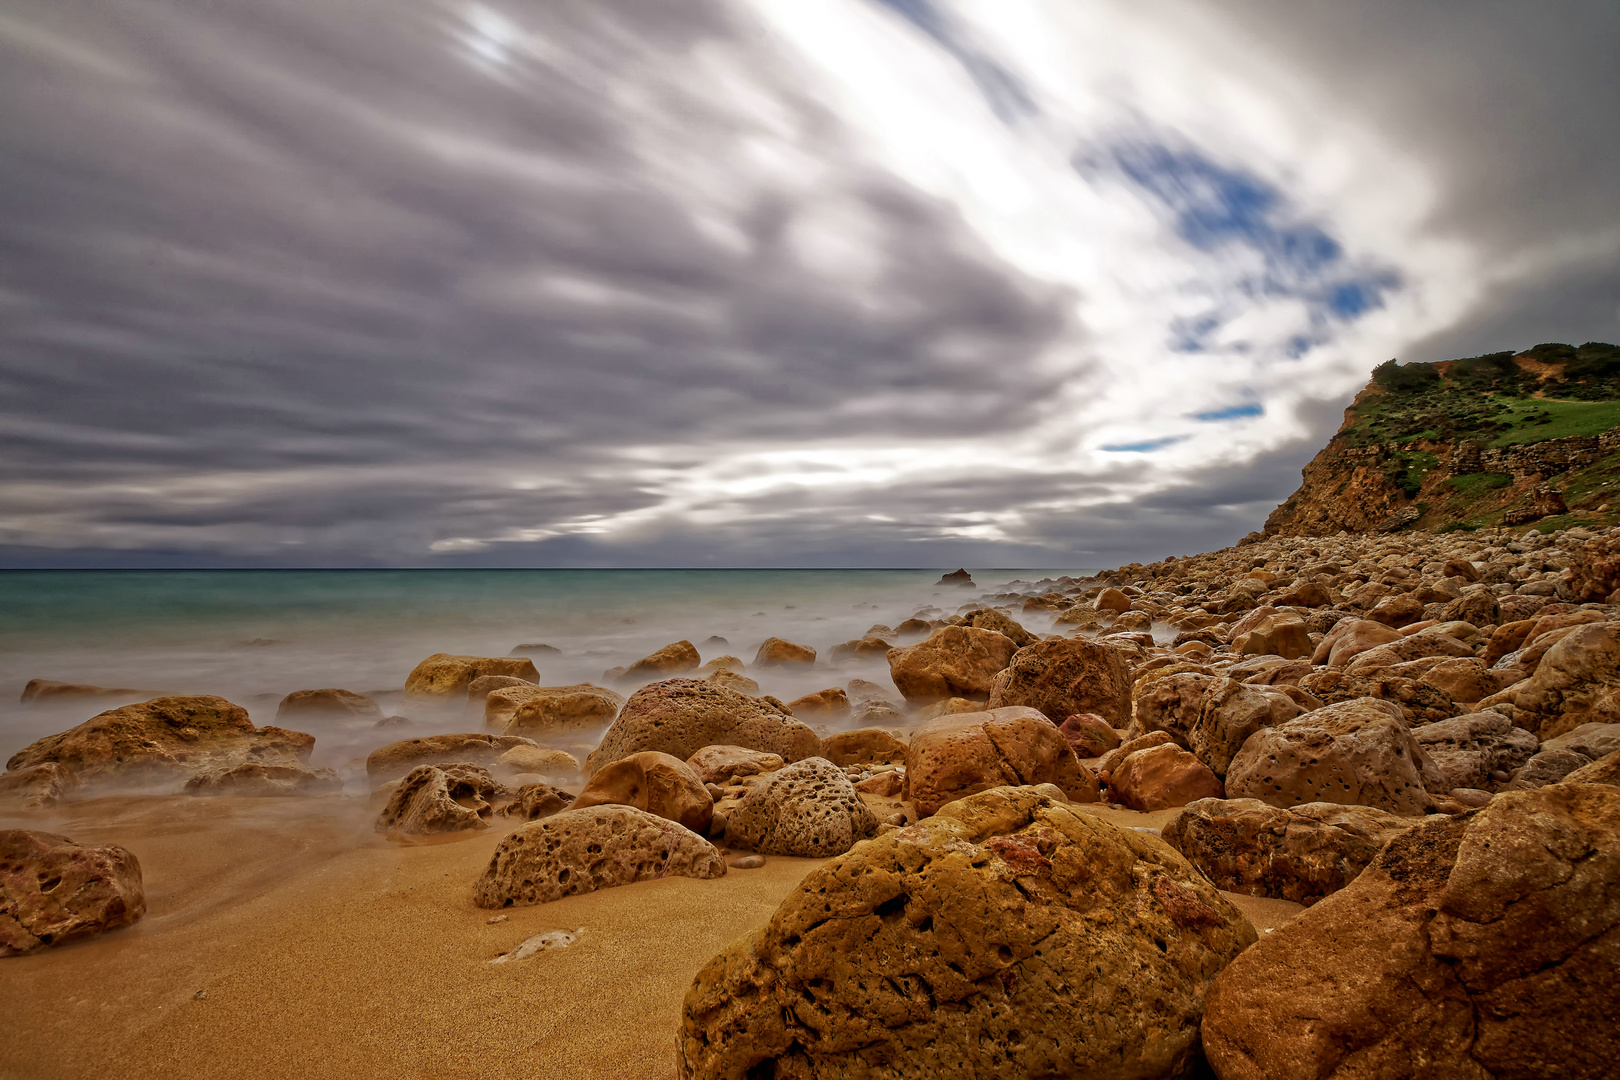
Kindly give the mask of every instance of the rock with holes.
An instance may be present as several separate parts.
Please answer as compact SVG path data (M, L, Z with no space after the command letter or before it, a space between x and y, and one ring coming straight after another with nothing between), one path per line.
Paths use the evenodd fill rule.
M696 679L672 679L644 687L631 696L595 751L586 760L587 775L614 761L644 750L656 750L685 760L710 745L733 745L775 754L790 762L818 754L821 741L814 731L768 700L754 698Z
M1012 640L995 631L957 625L941 627L919 644L891 650L887 655L892 680L909 704L928 704L956 697L981 701L988 698L996 677L1011 661L1018 648Z
M469 762L416 767L395 787L375 824L376 831L404 835L424 835L487 828L493 813L491 802L502 790L486 770Z
M1521 767L1537 752L1539 745L1534 735L1513 725L1500 714L1485 712L1456 717L1412 729L1413 735L1445 779L1448 788L1468 788L1494 791L1499 785L1494 774L1510 774Z
M525 784L515 791L512 799L497 811L500 815L531 821L551 816L570 807L576 796L564 790L545 784Z
M57 834L25 830L0 830L0 957L20 955L133 923L144 914L146 907L141 870L136 857L122 847L81 845Z
M1221 1080L1278 1080L1517 1077L1597 1080L1614 1076L1620 1053L1620 1026L1613 1021L1620 994L1620 788L1562 783L1534 791L1503 793L1470 815L1422 823L1394 837L1355 881L1266 936L1223 971L1207 997L1202 1044Z
M676 822L701 834L707 833L713 812L713 801L702 778L685 761L657 751L644 751L613 762L595 773L573 804L575 808L611 804L630 805Z
M1246 685L1233 679L1191 672L1184 672L1137 684L1134 705L1135 718L1146 732L1163 731L1205 763L1217 777L1224 777L1237 753L1255 732L1293 719L1302 713L1298 704L1269 688Z
M1082 639L1058 639L1037 642L1017 650L1008 666L996 675L987 707L1024 706L1039 710L1056 724L1076 713L1093 713L1109 723L1123 725L1131 718L1131 673L1124 651L1106 644Z
M986 789L1008 785L1055 784L1074 801L1089 802L1099 799L1096 777L1080 764L1069 744L1052 722L1034 708L1010 707L982 712L947 715L931 721L918 731L908 747L905 761L909 794L921 815L930 816L946 803Z
M1059 731L1071 745L1079 758L1096 758L1119 746L1121 741L1118 732L1101 717L1095 714L1082 713L1067 716L1059 726Z
M376 701L369 696L337 688L326 688L297 691L286 695L278 705L277 721L296 721L301 718L360 718L380 719L383 714Z
M1221 969L1257 936L1248 921L1172 849L1155 838L1113 826L1025 788L1002 788L971 795L916 825L886 832L810 873L762 928L732 944L699 971L683 1002L677 1069L688 1080L771 1076L826 1080L899 1080L983 1077L1191 1077L1198 1063L1198 1030L1206 989Z
M1570 783L1590 783L1620 786L1620 750L1616 750L1587 764L1567 774L1561 782Z
M404 690L408 698L423 704L447 703L464 700L469 686L474 679L487 675L503 675L517 677L532 683L539 683L539 675L532 661L526 657L477 657L438 653L428 657L416 666L407 678Z
M826 759L816 757L799 761L753 784L727 817L727 840L746 846L761 854L818 857L838 856L877 829L877 821L842 769Z
M821 756L839 766L855 764L899 763L905 760L907 744L889 731L881 728L862 728L838 733L823 740Z
M656 878L682 876L703 879L718 878L726 873L726 863L715 846L680 824L630 806L604 805L565 811L522 826L502 840L474 888L474 903L485 908L546 903L564 897Z
M1598 623L1572 627L1546 651L1532 677L1482 701L1479 708L1502 712L1518 725L1531 731L1544 741L1563 734L1585 723L1612 723L1620 721L1620 632L1611 624Z
M733 782L735 778L780 770L786 764L780 755L727 745L706 746L690 756L686 763L693 768L702 782L722 785Z
M766 639L758 648L753 664L757 668L778 666L789 667L811 667L815 662L817 654L814 648L794 643L775 637Z
M62 802L77 786L72 772L56 762L43 762L39 764L0 774L0 804L11 804L27 810L48 808Z
M799 697L787 703L790 713L796 717L805 719L828 720L838 720L848 716L850 711L850 703L846 691L840 687L833 687Z
M191 795L292 796L318 795L340 793L344 784L333 769L311 769L305 765L267 764L246 762L231 767L208 770L193 775L183 786L184 793Z
M962 625L988 630L1003 634L1011 640L1020 648L1033 644L1041 640L1039 636L1030 632L1014 619L996 610L986 608L971 612L966 616Z
M495 736L478 733L463 733L422 737L397 741L380 748L369 755L366 763L368 777L374 780L398 777L420 765L443 761L464 761L487 765L499 760L507 751L519 746L538 748L532 740L513 736Z
M626 700L614 691L590 683L554 687L514 687L492 693L485 703L486 727L499 729L505 735L539 739L561 732L597 730L612 722Z

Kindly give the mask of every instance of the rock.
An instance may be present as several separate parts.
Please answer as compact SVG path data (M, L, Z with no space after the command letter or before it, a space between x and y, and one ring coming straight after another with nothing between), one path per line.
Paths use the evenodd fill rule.
M1438 656L1474 658L1474 651L1467 644L1448 635L1428 630L1382 645L1373 647L1360 653L1344 666L1345 672L1355 675L1376 675L1379 669L1422 658Z
M736 856L729 860L728 865L733 868L740 869L754 869L763 867L766 863L765 857L758 854Z
M1585 542L1576 551L1570 565L1561 572L1558 587L1558 595L1574 603L1605 602L1620 586L1620 535L1611 532L1605 535Z
M517 737L470 733L419 737L388 744L371 753L366 762L367 774L372 780L398 777L425 763L460 760L483 765L492 764L513 747L524 746L540 749L530 740Z
M470 763L449 763L436 766L420 766L412 770L393 790L385 807L375 822L375 831L401 835L426 835L489 827L493 809L490 801L504 791L493 780L487 770Z
M683 640L665 646L627 667L620 678L627 682L644 682L688 673L697 669L701 660L699 652L691 642Z
M1170 744L1139 750L1128 755L1111 773L1108 790L1110 801L1134 810L1151 811L1183 806L1195 800L1223 797L1224 792L1220 781L1208 767L1194 755L1176 745Z
M1539 749L1537 738L1498 714L1487 712L1461 716L1414 728L1413 735L1445 780L1447 788L1465 788L1493 790L1498 786L1491 779L1493 773L1504 772L1511 773L1523 766Z
M946 626L932 633L928 639L916 645L891 650L888 656L891 678L908 702L926 704L955 697L982 701L988 698L996 675L1011 661L1017 648L1012 640L997 632L962 626Z
M122 847L80 845L59 834L25 830L0 830L0 957L21 955L131 924L145 913L146 905L140 864L134 855Z
M643 750L656 750L686 760L704 747L716 745L734 745L776 754L788 762L815 755L820 751L820 740L812 730L763 699L752 698L694 679L674 679L644 687L631 696L597 748L586 760L586 773L592 774L604 765Z
M162 697L104 712L68 731L38 740L9 758L7 770L17 770L52 760L68 769L81 783L110 778L140 782L180 779L205 769L228 767L246 762L295 766L308 759L315 741L312 736L271 726L255 728L244 709L216 696Z
M1174 740L1170 733L1160 730L1124 740L1119 746L1103 755L1097 762L1098 775L1106 781L1114 769L1131 754L1141 750L1157 746L1174 744Z
M296 720L300 717L342 717L381 718L382 712L376 701L369 696L335 688L295 691L282 699L277 709L277 721Z
M514 656L561 655L561 650L554 646L544 643L529 643L516 645L508 655Z
M851 640L834 646L830 651L830 658L834 661L853 659L865 659L885 657L893 644L881 637L868 636L863 638Z
M822 741L822 757L841 767L856 764L900 763L905 760L907 744L888 731L878 728L862 728L833 735Z
M814 757L793 763L751 786L727 818L727 840L748 846L760 854L823 857L844 854L855 843L876 831L877 821L840 767L823 758Z
M1620 721L1620 639L1608 624L1588 624L1572 628L1546 652L1531 678L1479 702L1481 710L1501 711L1517 724L1533 732L1544 741L1586 723L1608 723Z
M485 708L486 726L498 727L507 736L542 737L559 732L571 732L599 728L613 722L626 700L615 691L589 684L555 687L517 687L491 692Z
M688 758L687 763L704 783L727 784L739 777L777 771L786 764L780 755L729 745L710 745L699 750Z
M407 698L427 703L443 702L463 699L470 683L477 677L487 675L503 675L517 677L532 683L539 683L539 675L532 661L525 657L476 657L437 653L420 662L407 678L404 690Z
M1266 618L1252 629L1232 641L1232 652L1242 655L1276 655L1286 659L1307 658L1314 651L1304 619L1295 612L1278 612Z
M713 800L705 787L705 782L685 761L657 751L643 751L615 761L597 771L573 804L574 809L611 804L632 806L676 822L702 835L707 832L713 812Z
M0 774L0 803L14 804L23 809L45 809L59 804L78 786L73 773L61 764L49 761Z
M1447 603L1442 612L1441 617L1443 621L1459 620L1478 626L1496 624L1499 616L1499 607L1495 596L1487 589L1482 587L1471 591Z
M32 678L25 686L20 697L20 704L36 704L54 701L88 699L142 699L158 696L155 692L123 688L108 688L86 684L79 684Z
M1154 838L1114 827L1022 788L977 793L914 826L887 832L812 872L760 930L732 944L698 973L683 1005L677 1072L690 1080L775 1075L810 1079L998 1076L1191 1077L1197 1061L1202 996L1217 971L1256 937L1249 923L1175 852Z
M964 569L960 568L956 571L947 573L935 584L965 587L972 587L973 583L970 574Z
M563 750L541 748L528 743L512 747L501 753L494 763L521 773L555 774L579 773L579 760Z
M502 815L532 821L551 816L570 807L576 796L562 789L544 784L525 784L517 789L512 800L498 811Z
M301 764L292 765L245 762L231 767L204 770L191 776L184 785L183 792L190 795L303 796L341 793L344 784L333 769L311 769Z
M1354 882L1264 937L1223 971L1207 997L1202 1043L1217 1076L1231 1080L1286 1080L1297 1077L1558 1077L1582 1080L1611 1077L1620 1051L1620 1027L1613 1023L1615 1001L1620 999L1620 966L1614 958L1620 927L1620 791L1596 785L1560 785L1531 792L1507 792L1473 815L1420 824L1395 837Z
M1094 713L1111 724L1125 725L1131 717L1131 673L1123 651L1106 644L1080 639L1044 640L1018 650L992 683L988 708L1024 706L1039 710L1056 724L1076 713Z
M802 696L788 703L789 708L795 717L825 719L836 719L848 716L850 709L850 705L845 689L835 687Z
M469 713L487 715L487 699L493 691L512 688L537 689L534 683L514 676L498 675L488 675L475 678L467 686L467 704Z
M984 712L954 715L933 720L916 732L907 750L905 762L910 796L922 817L933 815L943 804L992 787L1054 783L1076 802L1092 802L1098 799L1097 779L1080 765L1066 739L1044 715L1027 707L1008 707Z
M1396 705L1367 697L1326 706L1275 727L1260 729L1246 741L1225 776L1227 794L1234 798L1254 798L1284 809L1311 801L1375 806L1400 815L1417 816L1433 812L1435 803L1430 791L1449 789L1408 728Z
M749 696L758 696L761 688L757 681L736 671L728 669L720 669L712 672L705 678L705 682Z
M1387 701L1397 706L1408 724L1417 725L1451 717L1469 710L1458 707L1444 690L1421 680L1379 675L1354 675L1324 667L1301 679L1299 689L1312 695L1325 704L1335 704L1367 697Z
M1059 732L1068 741L1078 757L1083 758L1099 757L1118 746L1121 740L1116 730L1101 717L1091 713L1080 713L1066 717L1059 727Z
M889 798L899 797L903 793L905 776L903 768L877 773L854 784L854 788L858 792ZM1067 801L1066 795L1063 801Z
M1185 673L1146 683L1137 701L1136 716L1145 731L1166 730L1179 745L1195 754L1218 778L1225 777L1236 754L1256 731L1293 719L1301 713L1301 707L1285 696L1268 694L1261 689L1229 679Z
M1517 790L1530 790L1561 782L1568 776L1590 764L1594 759L1574 751L1558 748L1549 748L1535 754L1511 776L1510 788Z
M1093 605L1096 610L1102 612L1124 613L1131 610L1131 599L1118 589L1110 588L1105 588L1096 596Z
M1265 896L1310 905L1353 882L1388 840L1417 824L1415 819L1398 816L1373 807L1310 802L1286 809L1273 807L1255 799L1209 799L1188 803L1181 814L1164 826L1161 834L1165 842L1179 851L1220 890L1256 896Z
M546 903L564 897L656 878L675 876L710 879L725 875L726 863L712 844L679 824L631 806L607 805L568 810L522 826L502 840L474 889L474 904L486 908Z
M1327 588L1317 582L1303 582L1296 585L1272 601L1276 607L1294 607L1315 608L1326 607L1336 602Z
M1420 620L1423 616L1424 603L1408 595L1397 595L1387 596L1380 600L1368 611L1367 619L1387 626L1399 628Z
M1616 750L1581 767L1566 775L1562 782L1567 783L1588 783L1620 786L1620 750Z
M1356 655L1378 646L1400 640L1402 636L1398 630L1378 622L1361 619L1345 619L1333 625L1311 656L1312 663L1318 665L1324 664L1337 668L1344 668Z
M816 658L816 649L796 644L771 636L760 645L754 660L754 667L769 667L782 666L789 667L814 665Z
M1499 688L1497 679L1487 668L1483 661L1475 657L1446 659L1434 665L1421 677L1422 681L1446 693L1455 703L1475 703L1497 692Z
M1019 623L1008 616L996 610L985 608L973 612L968 615L963 625L1000 633L1009 638L1020 648L1033 644L1041 640L1039 636L1030 632Z

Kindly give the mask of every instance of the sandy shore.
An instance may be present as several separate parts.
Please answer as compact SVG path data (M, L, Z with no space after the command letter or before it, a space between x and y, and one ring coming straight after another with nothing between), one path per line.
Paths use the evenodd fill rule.
M0 826L58 831L80 842L121 844L136 853L143 867L150 912L133 927L0 964L0 1077L33 1080L92 1076L186 1078L364 1077L451 1080L544 1075L561 1079L666 1080L675 1075L674 1047L681 1000L696 970L729 942L761 924L818 860L774 857L760 870L733 870L722 879L645 882L534 907L507 909L500 923L471 903L471 886L510 823L442 842L404 846L371 832L375 810L357 799L107 798L65 805L59 811L0 816ZM577 944L514 963L491 966L489 960L537 933L584 928ZM1285 901L1232 896L1259 928L1275 925L1301 909ZM1096 808L1115 824L1157 827L1171 815Z

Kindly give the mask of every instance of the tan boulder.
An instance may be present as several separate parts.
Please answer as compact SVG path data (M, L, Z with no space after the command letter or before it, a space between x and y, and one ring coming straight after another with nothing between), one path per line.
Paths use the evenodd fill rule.
M502 699L499 706L486 704L486 723L506 712L508 699L512 702L510 714L500 730L506 735L540 738L559 732L571 732L599 728L611 723L626 700L614 691L590 684L557 687L512 688L491 693L490 700Z
M863 728L838 733L822 740L822 757L841 767L856 764L882 764L904 762L908 744L889 731L879 728Z
M868 636L863 638L850 640L833 646L829 652L830 659L837 661L851 659L868 659L885 657L894 644L884 638L875 636Z
M48 761L0 774L0 804L11 804L27 810L48 808L57 805L70 795L78 785L71 771L57 762Z
M1080 639L1044 640L1018 650L1005 668L996 675L990 691L988 708L1023 706L1038 709L1056 724L1076 713L1094 713L1110 723L1123 725L1129 721L1131 706L1131 671L1123 651L1106 644Z
M917 731L908 747L905 760L909 793L922 816L930 816L946 803L989 788L1011 785L1055 784L1074 801L1089 802L1098 800L1097 779L1079 763L1067 741L1044 715L1028 707L1007 707L995 710L944 717L931 721Z
M944 716L984 711L986 702L957 697L952 697L934 702L914 711L913 720L917 723L923 723Z
M811 719L840 719L849 715L850 704L846 691L839 686L804 695L788 703L789 708L795 717Z
M0 830L0 958L25 954L134 923L145 913L146 905L141 869L137 857L122 847L81 845L55 833L21 830Z
M688 758L687 763L705 784L725 785L740 777L772 772L784 768L785 762L780 755L729 745L710 745L702 748Z
M580 768L579 762L573 755L561 750L544 748L526 742L503 751L495 760L495 764L522 773L549 774L561 774L578 773Z
M732 745L776 754L789 762L816 755L821 743L814 731L768 701L750 697L698 680L676 678L644 687L631 696L595 751L587 758L586 773L592 774L604 765L643 750L657 750L685 760L707 746Z
M703 681L749 696L758 696L762 687L757 681L737 671L729 669L718 669L711 672Z
M1171 849L1154 838L1123 830L1024 788L1001 788L954 803L935 817L879 836L811 872L761 929L733 943L700 970L684 1000L677 1069L686 1080L772 1075L818 1080L1017 1076L1191 1077L1198 1063L1198 1029L1204 991L1221 967L1256 937L1246 919Z
M471 763L462 762L416 767L394 787L374 826L376 831L399 835L426 835L489 827L493 811L492 800L504 792L485 769Z
M467 704L468 712L474 715L485 715L489 695L496 690L511 688L534 689L535 684L516 676L498 675L488 675L475 678L467 686Z
M1020 648L1033 644L1041 640L1039 636L1029 631L1014 619L994 609L984 608L969 613L963 624L975 628L988 630L1002 634L1011 640Z
M896 686L908 702L926 704L955 697L982 701L989 697L996 675L1006 667L1018 650L1013 640L997 632L962 626L947 626L935 631L924 641L915 645L892 650L887 654L891 676Z
M1118 746L1104 754L1097 762L1098 776L1106 783L1113 770L1131 754L1137 751L1157 746L1174 744L1174 739L1168 731L1158 730L1126 739Z
M531 740L510 736L499 736L477 733L462 733L411 738L390 743L371 753L366 762L367 773L371 780L396 778L420 765L448 761L464 761L482 765L493 763L513 747L524 746L539 748Z
M1571 784L1578 783L1605 784L1620 787L1620 750L1616 750L1587 764L1567 774L1562 782Z
M1108 788L1109 801L1134 810L1151 811L1183 806L1199 799L1223 797L1224 791L1220 781L1208 767L1194 755L1176 745L1169 744L1136 751L1126 756L1111 773Z
M745 664L740 658L735 656L726 655L714 658L704 663L699 670L710 673L721 670L728 670L739 673L745 672Z
M404 690L407 698L429 704L464 699L468 686L475 678L485 675L507 675L538 683L539 675L532 661L526 657L477 657L438 653L425 659L414 668L407 678Z
M1234 757L1254 732L1291 720L1304 710L1288 696L1271 688L1247 685L1229 678L1185 673L1143 684L1134 708L1136 719L1145 732L1162 730L1209 767L1218 779L1226 775Z
M1584 542L1575 552L1571 565L1562 571L1558 587L1559 594L1573 603L1606 602L1620 586L1620 535L1611 532Z
M1335 704L1367 697L1390 702L1398 707L1408 724L1418 725L1448 718L1472 710L1471 706L1459 707L1444 690L1426 681L1378 674L1356 675L1330 668L1320 668L1300 680L1299 689L1311 695L1324 704Z
M1417 727L1411 732L1444 779L1446 789L1465 788L1493 791L1506 782L1507 777L1526 763L1540 749L1536 737L1498 714L1486 712L1461 716Z
M1480 659L1470 657L1444 659L1430 667L1427 673L1421 676L1421 680L1445 692L1453 701L1468 704L1475 703L1497 692L1500 688L1497 678Z
M1597 785L1557 785L1536 791L1506 793L1468 816L1423 823L1394 837L1355 881L1263 938L1222 971L1208 995L1203 1021L1203 1046L1215 1073L1225 1080L1287 1080L1350 1076L1371 1080L1417 1077L1554 1077L1588 1080L1611 1077L1620 1054L1620 1025L1614 1024L1614 1003L1620 999L1620 834L1620 790Z
M514 817L527 821L532 821L551 816L569 808L575 799L573 794L550 785L537 783L521 785L513 794L513 798L496 812L503 816Z
M301 717L334 717L381 718L383 714L376 701L369 696L335 688L296 691L287 695L278 703L277 721L296 720Z
M726 838L762 854L824 858L845 853L857 842L876 831L877 821L842 769L824 758L814 757L793 763L751 785L727 817Z
M474 904L486 908L536 904L644 880L677 876L708 879L724 876L727 864L713 845L682 825L631 806L605 805L564 811L519 827L500 842L489 864L474 886Z
M1098 611L1121 613L1131 610L1131 599L1119 590L1111 587L1102 590L1096 597L1093 604L1094 608Z
M1548 650L1530 679L1480 701L1479 709L1504 712L1515 723L1535 733L1544 741L1587 723L1609 723L1620 721L1620 638L1609 624L1581 625L1562 631L1565 635Z
M255 762L244 762L233 766L203 770L191 776L182 787L185 794L203 796L235 795L248 796L304 796L341 793L344 784L333 769L312 769L301 764L267 764Z
M1398 628L1423 619L1424 602L1405 593L1383 597L1368 611L1367 618L1372 621Z
M115 699L131 700L152 698L161 695L152 691L123 688L108 688L94 685L63 682L43 679L31 679L25 686L20 696L20 704L34 704L70 700L91 700L102 699L106 704Z
M754 667L772 667L776 666L799 667L814 665L816 658L816 649L790 642L780 638L772 637L767 639L760 645L753 663Z
M1093 758L1098 757L1117 747L1121 742L1118 732L1101 717L1091 713L1081 713L1066 717L1059 727L1059 733L1063 735L1080 758Z
M573 804L575 809L608 804L628 805L676 822L702 835L707 833L713 813L713 800L697 772L683 760L656 751L643 751L613 762L595 773Z
M1537 619L1530 618L1501 624L1491 635L1480 657L1486 665L1493 665L1505 656L1521 649Z
M1314 650L1305 620L1295 612L1277 612L1262 620L1255 627L1232 640L1231 651L1240 655L1275 655L1287 659L1308 658Z
M1375 674L1378 670L1421 658L1436 656L1467 658L1474 658L1474 650L1465 643L1449 635L1430 630L1403 637L1398 641L1376 646L1359 653L1342 668L1350 674Z
M1499 607L1495 596L1487 588L1479 587L1470 590L1445 605L1441 617L1445 621L1456 620L1465 621L1477 626L1491 625L1498 621Z
M701 659L699 652L690 641L682 640L663 647L627 667L620 677L627 682L640 682L663 679L697 670Z
M1332 627L1312 654L1311 660L1314 665L1326 664L1341 669L1356 655L1378 646L1400 640L1402 636L1398 630L1381 623L1360 619L1343 619Z

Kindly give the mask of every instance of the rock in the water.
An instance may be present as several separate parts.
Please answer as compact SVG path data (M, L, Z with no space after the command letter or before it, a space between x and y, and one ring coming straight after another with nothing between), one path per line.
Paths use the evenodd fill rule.
M772 637L767 639L760 645L753 663L756 668L777 666L798 667L814 665L816 658L816 649L790 642L780 638Z
M988 630L1003 634L1011 640L1020 648L1033 644L1041 640L1039 636L1030 632L1014 619L994 609L984 608L972 612L967 615L962 625Z
M1131 716L1131 676L1125 653L1109 645L1082 639L1043 640L1018 650L1006 668L995 676L987 707L1024 706L1038 709L1056 724L1076 713L1094 713L1111 724L1125 725Z
M712 671L705 679L706 682L750 696L758 696L762 687L757 681L735 670L725 668Z
M956 571L944 574L936 584L965 587L972 587L973 583L970 575L964 568L960 568Z
M1433 812L1436 804L1430 792L1450 790L1410 732L1396 705L1369 697L1326 706L1275 727L1260 729L1246 741L1226 774L1226 793L1233 798L1255 798L1283 809L1311 801L1375 806L1397 814L1416 816Z
M492 764L513 747L524 746L539 749L532 740L511 736L496 736L478 733L463 733L420 737L391 743L371 753L367 759L367 774L372 780L399 777L421 764L443 761L466 761L482 765Z
M473 679L467 686L467 712L472 715L482 715L486 711L488 697L493 691L512 688L534 688L535 684L516 676L500 675L484 675Z
M1532 677L1480 702L1480 709L1502 712L1518 725L1529 730L1545 741L1586 723L1611 723L1620 721L1620 636L1609 623L1574 626L1544 654Z
M1074 801L1089 802L1098 800L1097 778L1079 764L1071 747L1054 724L1036 710L1015 706L990 711L944 716L929 722L915 734L908 748L905 761L910 795L922 816L932 815L948 802L994 787L1054 783Z
M704 783L727 784L736 778L779 770L786 764L780 755L752 750L744 747L725 745L705 746L686 760Z
M707 833L713 812L713 801L702 779L685 761L657 751L643 751L621 759L603 767L594 774L573 805L578 808L612 804L633 806L676 822L702 835Z
M987 700L997 674L1009 664L1018 648L1012 640L997 632L962 626L947 626L934 631L926 640L915 645L891 650L888 659L892 680L909 703L926 704L955 697L977 700Z
M711 843L675 822L629 806L607 805L568 810L520 827L500 842L488 866L474 886L474 903L485 908L546 903L564 897L655 878L679 876L707 879L725 875L725 861Z
M687 673L698 669L702 657L690 641L682 640L663 647L626 668L622 676L623 681L641 682L666 678Z
M397 785L374 825L377 831L406 835L423 835L489 827L493 809L490 801L500 790L486 770L469 762L416 767Z
M1118 589L1112 588L1105 588L1096 597L1094 601L1095 610L1117 613L1129 612L1132 605L1131 599Z
M1083 758L1093 758L1098 757L1117 747L1121 741L1117 731L1100 716L1088 712L1067 716L1059 726L1059 732L1069 741L1077 756Z
M60 763L82 782L115 777L143 782L183 778L205 769L228 767L245 762L296 766L308 759L315 741L311 735L270 726L255 728L244 709L218 696L164 697L107 711L68 731L36 741L11 757L6 766L11 771L50 761Z
M1614 1022L1620 975L1620 789L1568 784L1500 795L1472 815L1419 825L1395 837L1353 883L1263 938L1222 972L1209 994L1203 1022L1203 1045L1216 1074L1226 1080L1451 1078L1536 1077L1596 1080L1613 1076L1620 1056L1620 1026Z
M1221 782L1209 768L1193 754L1171 743L1138 751L1127 756L1111 773L1109 783L1109 800L1137 811L1152 811L1182 806L1201 799L1220 798L1224 793Z
M300 796L340 793L344 784L333 769L311 769L304 765L270 764L245 762L234 766L205 770L190 777L183 787L184 793L192 795Z
M862 728L836 734L823 740L821 756L841 767L856 764L876 764L899 763L905 760L907 744L889 731L879 728Z
M631 696L597 748L586 760L586 773L591 774L608 763L643 750L656 750L685 760L706 746L735 745L779 755L788 762L818 754L821 742L815 732L768 702L693 679L673 679L644 687Z
M1539 747L1535 736L1511 723L1502 715L1487 712L1461 716L1414 728L1413 735L1445 779L1448 788L1494 790L1499 785L1491 778L1495 772L1513 773L1536 753Z
M80 845L58 834L24 830L0 830L0 957L20 955L133 923L145 913L146 905L140 865L135 856L121 847Z
M1189 803L1162 831L1162 838L1186 857L1219 889L1250 895L1271 897L1308 905L1345 887L1361 873L1387 841L1423 820L1401 817L1373 807L1311 802L1283 810L1252 799L1207 799Z
M469 685L477 677L487 675L508 675L538 684L539 675L532 661L525 657L476 657L438 653L428 657L416 666L407 678L404 690L407 697L425 703L447 703L464 699Z
M543 748L532 745L518 745L504 751L495 759L495 764L519 772L543 774L557 774L578 773L580 769L579 761L572 755L562 750Z
M753 785L727 817L727 838L763 854L820 857L839 855L877 829L876 820L841 768L823 758L813 757L792 764Z
M41 809L55 806L68 796L76 786L76 781L71 771L57 762L44 762L0 774L0 802L17 805L24 809Z
M377 702L369 696L335 688L296 691L285 696L278 706L277 721L296 720L302 717L328 718L345 717L380 719L383 714Z
M499 722L496 714L506 712L508 695L512 701L510 711L500 729L504 734L535 738L561 731L574 731L601 727L612 722L626 700L614 691L587 683L557 687L513 688L492 693L485 707L486 726L493 727ZM494 704L498 699L501 703L498 708Z
M511 801L498 811L502 816L516 817L530 821L548 817L569 808L576 796L564 790L544 784L525 784L517 789Z
M835 687L802 696L788 703L791 713L796 717L809 719L828 720L840 719L849 715L850 705L846 691L840 687Z
M680 1076L694 1080L775 1075L817 1080L909 1080L1003 1076L1184 1078L1194 1074L1204 993L1220 969L1256 938L1248 921L1173 850L1156 839L1110 825L1025 789L987 790L911 827L887 832L811 873L763 928L729 946L699 972L684 1001L678 1061Z
M32 704L63 700L86 699L139 699L157 696L154 692L124 688L109 688L86 684L78 684L42 679L31 679L25 686L20 697L20 704Z

